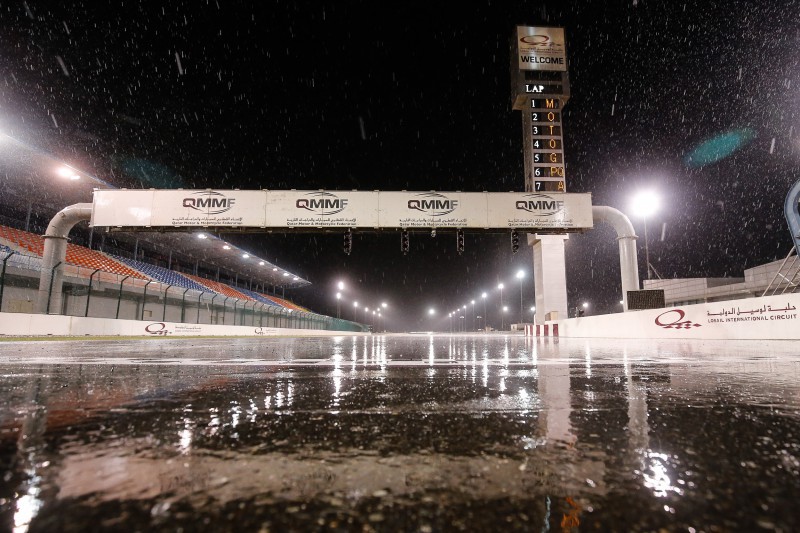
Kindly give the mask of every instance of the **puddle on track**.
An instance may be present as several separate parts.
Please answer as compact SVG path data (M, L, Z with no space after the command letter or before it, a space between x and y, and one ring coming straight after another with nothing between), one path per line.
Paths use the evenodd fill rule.
M794 342L686 342L524 338L515 336L395 336L351 338L193 339L3 342L0 347L0 529L22 531L106 529L321 530L561 530L570 528L616 530L712 530L799 529L795 503L800 494L800 351Z

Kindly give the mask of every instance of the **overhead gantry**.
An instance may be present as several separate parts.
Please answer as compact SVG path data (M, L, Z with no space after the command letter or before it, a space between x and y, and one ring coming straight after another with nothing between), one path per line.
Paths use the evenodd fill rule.
M626 290L638 290L638 269L636 262L635 236L627 217L612 208L592 207L590 193L568 193L357 191L179 190L95 190L93 203L72 205L59 212L51 222L46 233L38 305L41 313L60 313L64 263L69 230L78 222L88 220L93 227L116 231L187 231L200 230L218 232L344 232L346 236L355 231L401 231L401 250L407 246L409 232L455 232L457 249L463 251L463 232L510 233L512 246L517 245L519 232L531 233L543 238L591 229L595 219L610 221L620 237L620 249L624 301ZM545 271L559 265L545 265L546 255L534 255L534 270ZM566 292L565 277L561 276L564 286L537 287L537 292Z

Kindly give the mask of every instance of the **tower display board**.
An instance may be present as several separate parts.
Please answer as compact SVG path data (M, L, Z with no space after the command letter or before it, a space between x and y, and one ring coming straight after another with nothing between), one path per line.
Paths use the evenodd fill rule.
M563 140L562 111L568 100L570 92L567 65L565 33L563 28L547 27L517 26L511 50L512 108L522 112L523 126L525 181L526 192L567 192Z

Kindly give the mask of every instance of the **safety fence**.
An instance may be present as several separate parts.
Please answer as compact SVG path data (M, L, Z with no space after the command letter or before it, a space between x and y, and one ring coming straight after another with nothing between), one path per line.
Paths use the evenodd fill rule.
M66 264L57 267L63 269L64 281L60 299L54 296L52 285L47 293L45 313L69 316L142 320L195 324L238 325L246 326L359 332L368 330L368 326L295 308L277 305L269 299L269 295L226 285L221 292L206 290L198 284L189 287L164 283L145 278ZM42 262L40 257L25 254L0 246L0 312L32 313L36 308Z

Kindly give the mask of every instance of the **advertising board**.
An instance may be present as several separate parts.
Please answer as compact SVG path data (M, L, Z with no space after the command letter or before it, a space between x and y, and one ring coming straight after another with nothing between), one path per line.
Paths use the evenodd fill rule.
M523 193L407 191L309 191L151 190L147 191L101 190L94 193L92 222L93 226L131 229L142 228L174 229L197 228L221 228L287 230L346 228L360 229L424 229L447 228L473 230L563 230L571 231L592 228L591 194L557 193Z

